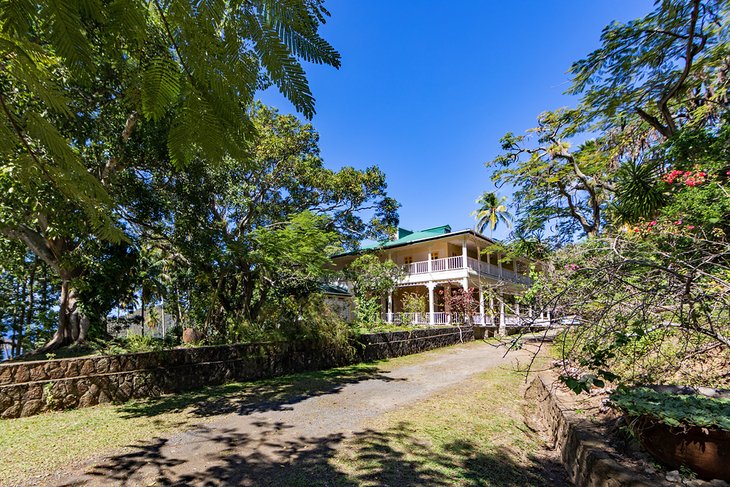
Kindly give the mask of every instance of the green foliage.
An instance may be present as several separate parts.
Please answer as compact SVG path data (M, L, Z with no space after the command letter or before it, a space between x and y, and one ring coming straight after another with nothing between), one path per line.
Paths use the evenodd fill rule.
M570 93L582 95L582 109L586 118L597 121L602 128L615 127L631 131L634 117L667 137L673 135L682 122L688 125L706 123L721 110L727 93L727 80L723 74L728 53L727 4L721 0L665 0L656 4L655 10L646 16L624 24L615 22L603 29L600 47L572 66L573 82Z
M508 199L505 197L499 197L495 192L484 192L476 202L480 207L474 214L477 220L476 230L483 234L488 227L490 236L500 222L504 224L509 228L512 228L512 217L504 203Z
M424 312L426 304L426 297L415 293L408 292L403 294L401 301L402 303L403 312L408 313L420 313Z
M300 60L340 67L339 55L318 33L328 14L319 0L255 1L242 3L226 0L168 2L132 0L65 0L43 1L24 0L0 2L0 215L0 236L22 244L44 262L70 291L61 303L59 327L48 347L86 340L88 319L97 333L114 300L129 300L130 275L141 278L141 301L147 301L150 280L131 269L132 262L120 254L134 254L145 245L145 237L160 242L160 221L175 222L168 210L172 197L159 189L181 176L195 178L199 163L213 168L232 160L251 162L250 171L260 163L249 151L258 135L251 109L255 92L274 83L306 118L314 115L314 102ZM384 186L382 174L372 167L365 176L353 170L348 182L361 184L354 192L364 206ZM373 209L379 225L387 225L395 203L383 197L382 206ZM286 209L276 223L315 205L300 202L299 208ZM117 252L118 262L105 261L106 257ZM325 196L325 204L344 196ZM330 179L346 177L330 171ZM114 251L101 241L117 246Z
M369 252L359 257L349 264L346 270L346 274L353 282L354 291L357 296L376 297L380 298L386 293L392 291L396 286L403 272L401 268L391 260L381 262L378 256Z
M426 298L425 296L410 292L403 293L401 300L403 313L404 313L402 325L408 326L412 324L410 320L411 314L422 313L426 310Z
M724 430L730 430L730 399L709 397L699 394L680 394L665 392L660 392L650 388L638 387L639 388L621 389L612 394L610 398L612 405L628 415L634 417L647 416L673 427L686 427L693 426L705 428L716 428Z
M516 233L524 236L539 235L549 229L553 230L551 237L558 244L573 240L577 236L595 236L601 231L604 221L604 211L610 199L613 169L608 152L606 139L590 140L573 149L571 141L580 127L580 112L573 110L562 109L543 113L538 117L538 126L529 131L529 136L519 136L509 133L501 139L503 153L485 165L489 168L495 168L491 178L497 186L509 185L515 188L513 199L518 211L517 216Z
M603 30L600 47L572 66L573 84L569 92L581 96L578 109L561 109L539 115L537 127L520 137L509 132L502 140L503 153L489 163L495 183L513 185L518 209L515 240L530 239L538 243L546 233L555 253L543 256L542 275L527 294L554 316L576 317L579 324L565 333L561 355L564 360L563 380L575 391L587 391L608 381L629 384L665 381L714 386L727 382L721 371L730 351L730 259L728 243L730 212L728 185L728 92L727 61L730 50L727 3L719 0L669 0L657 2L653 11L644 17L624 24L614 22ZM572 142L591 138L577 146Z
M619 219L626 223L633 223L643 218L652 218L665 203L666 199L661 187L656 169L649 164L639 164L635 161L626 161L619 169L616 174L617 183L616 194L617 203L616 208Z
M126 353L134 353L156 351L161 350L165 348L163 341L159 339L149 336L150 335L145 336L130 334L126 339L123 348Z
M53 381L51 381L44 384L42 396L48 407L53 409L57 405L58 398L54 396L53 392L53 388L55 384Z
M163 248L175 264L171 277L172 298L179 303L180 319L205 331L210 342L226 342L238 336L263 336L267 333L275 334L293 320L297 320L309 300L333 274L329 256L345 247L352 248L363 235L378 239L397 221L396 204L386 193L385 176L376 166L362 170L345 167L337 171L325 167L319 153L318 135L311 125L303 123L292 115L280 115L273 109L258 105L251 112L257 135L247 151L249 158L227 158L220 165L197 159L184 171L154 186L166 217L154 225L156 234L169 235L170 246Z
M356 323L368 329L379 326L382 322L380 315L381 307L381 298L377 296L373 296L369 297L356 295L354 299L354 311Z

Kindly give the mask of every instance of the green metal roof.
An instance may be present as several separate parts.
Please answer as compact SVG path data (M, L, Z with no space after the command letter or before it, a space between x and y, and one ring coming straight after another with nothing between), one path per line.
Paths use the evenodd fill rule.
M417 231L412 231L398 227L398 239L383 241L361 246L359 250L355 251L338 254L332 257L337 257L356 254L363 251L392 248L413 242L435 238L453 233L450 225L445 225ZM455 234L470 232L467 230L459 232L455 232Z
M346 289L340 286L333 285L329 284L325 284L321 286L321 292L325 294L333 295L352 296L352 294Z

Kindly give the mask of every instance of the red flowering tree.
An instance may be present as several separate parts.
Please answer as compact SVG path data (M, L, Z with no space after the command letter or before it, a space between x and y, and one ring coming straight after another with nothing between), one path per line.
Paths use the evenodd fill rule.
M479 308L479 303L475 296L476 291L473 287L466 290L459 288L453 288L444 295L446 308L456 315L457 320L469 321L472 315L478 312Z

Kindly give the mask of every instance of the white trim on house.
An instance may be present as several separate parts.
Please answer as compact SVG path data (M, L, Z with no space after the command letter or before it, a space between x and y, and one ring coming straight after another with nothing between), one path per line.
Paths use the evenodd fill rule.
M530 308L520 310L519 297L532 284L529 276L530 262L526 259L514 259L504 266L501 260L503 255L483 254L482 250L492 245L493 241L471 230L452 232L448 226L417 232L398 232L404 236L394 241L382 243L369 251L375 252L384 260L390 260L402 266L405 272L396 291L383 298L383 317L387 322L437 325L468 321L473 324L496 324L502 333L509 327L550 320L550 316L534 317ZM479 313L471 316L467 320L439 307L445 306L438 302L437 289L448 289L454 286L464 289L475 288L479 293ZM411 287L426 297L427 307L422 313L403 314L394 294ZM362 252L352 252L337 255L332 258L338 268L344 268ZM487 304L484 291L489 289L494 290Z

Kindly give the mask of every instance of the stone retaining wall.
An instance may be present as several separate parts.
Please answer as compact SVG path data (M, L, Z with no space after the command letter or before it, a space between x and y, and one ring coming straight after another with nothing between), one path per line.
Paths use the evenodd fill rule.
M0 364L0 418L11 418L34 415L48 410L84 407L107 402L122 402L135 398L149 397L237 380L252 380L305 371L323 369L360 361L392 357L414 353L473 339L470 328L438 328L405 332L383 333L361 336L355 345L356 357L332 353L314 344L304 342L288 343L262 343L175 349L144 353Z
M531 428L546 432L560 453L561 460L567 471L570 479L578 487L651 487L673 485L656 479L650 479L616 462L606 451L606 444L602 439L590 431L590 426L585 424L585 419L579 417L563 405L544 377L537 376L526 390L527 408L526 421Z
M464 341L470 341L474 339L473 329L469 327L450 327L446 328L421 329L410 331L368 334L360 336L360 346L363 347L359 354L361 360L367 361L388 358L417 353L436 348L452 345Z

